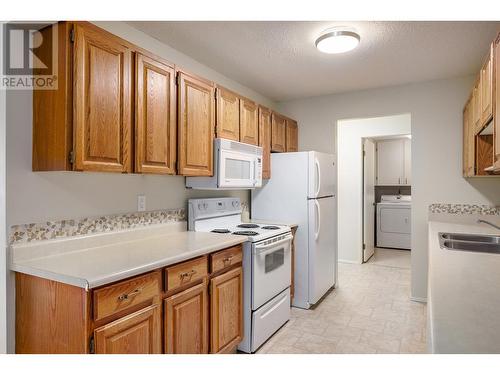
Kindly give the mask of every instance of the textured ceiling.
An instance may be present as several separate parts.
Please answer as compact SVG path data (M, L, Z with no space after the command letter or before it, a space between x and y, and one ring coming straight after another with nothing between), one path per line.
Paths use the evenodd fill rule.
M372 88L467 75L477 72L492 40L500 28L500 22L190 22L148 22L129 22L137 28L234 80L276 101ZM321 54L314 46L315 38L326 28L340 25L354 27L361 36L360 45L355 50L339 55Z

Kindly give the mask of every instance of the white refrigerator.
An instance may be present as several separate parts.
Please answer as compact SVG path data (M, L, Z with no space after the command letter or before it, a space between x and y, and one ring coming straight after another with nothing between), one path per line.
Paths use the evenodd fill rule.
M310 151L308 152L281 153L271 154L271 178L263 183L262 187L252 191L251 210L252 219L259 219L271 222L297 224L298 228L295 239L294 297L291 305L302 308L308 308L317 303L337 281L337 259L336 164L334 155Z

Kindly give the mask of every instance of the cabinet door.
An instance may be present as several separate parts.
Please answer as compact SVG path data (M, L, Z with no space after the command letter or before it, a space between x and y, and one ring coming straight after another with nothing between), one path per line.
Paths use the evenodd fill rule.
M240 142L246 143L254 145L258 145L258 106L254 102L244 98L240 98Z
M412 173L411 166L411 139L404 138L403 142L404 146L404 181L402 179L401 184L407 185L411 185L411 171Z
M270 161L271 141L271 114L270 110L264 107L259 106L259 146L262 147L263 154L262 167L262 179L269 179L271 176L271 165Z
M95 345L95 352L98 354L161 354L161 328L160 310L158 305L153 305L99 328L94 331Z
M213 143L214 137L215 109L214 88L212 83L196 77L187 74L179 71L178 81L178 174L188 176L213 176Z
M135 126L136 134L136 156L135 171L139 173L175 174L176 144L176 123L175 118L176 114L175 99L175 72L172 67L141 53L136 53L136 122Z
M225 352L232 349L241 341L243 333L243 318L242 314L243 292L242 267L239 267L214 278L210 281L211 299L211 349L211 353Z
M472 94L473 108L473 124L474 134L477 134L481 129L481 98L480 79L478 78L474 86Z
M494 165L496 170L500 172L500 33L495 41L494 50L494 56L493 61L495 66L493 70L494 74L494 85L495 87L493 100L494 104L494 146Z
M296 121L288 119L286 125L286 151L289 152L297 152L298 150L298 126Z
M272 115L272 123L271 130L272 128L271 139L271 152L286 152L286 118L278 114L274 113Z
M469 177L474 175L474 162L475 158L474 151L474 132L473 125L472 100L469 100L466 105L463 112L463 173L464 177Z
M492 115L492 90L493 86L492 81L492 53L490 47L490 52L487 57L481 69L480 75L481 99L481 127L485 125L491 119Z
M179 354L201 354L208 353L208 321L207 288L206 283L202 283L186 290L169 297L164 301L165 313L165 352Z
M97 31L91 26L76 24L75 29L74 62L74 117L75 169L85 171L130 172L132 165L132 147L131 128L132 124L131 99L131 50L125 42L103 31Z
M217 87L216 92L217 109L216 114L216 127L217 137L238 141L240 140L240 98L234 93L221 87Z
M386 140L377 142L377 185L400 185L404 184L404 158L404 142L400 139L395 139L393 140Z

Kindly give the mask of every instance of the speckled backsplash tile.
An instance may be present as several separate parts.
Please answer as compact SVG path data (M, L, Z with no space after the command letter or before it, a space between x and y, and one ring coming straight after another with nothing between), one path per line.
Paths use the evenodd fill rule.
M133 213L103 216L88 218L63 220L19 225L15 225L11 227L9 239L9 244L59 238L98 233L129 229L164 223L186 221L186 210L183 208L180 209L172 209Z
M439 214L440 213L462 215L500 215L500 208L493 207L488 205L459 204L447 204L437 203L429 205L429 213Z

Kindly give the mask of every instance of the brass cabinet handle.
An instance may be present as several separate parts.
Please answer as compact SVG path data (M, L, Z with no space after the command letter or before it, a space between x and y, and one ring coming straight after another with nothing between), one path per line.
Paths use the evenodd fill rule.
M129 293L125 293L119 296L118 299L118 300L122 301L124 300L128 300L128 299L141 293L142 290L141 289L137 289Z
M192 270L188 272L181 273L180 276L181 280L184 280L184 278L188 278L191 279L193 275L197 273L197 271L193 269L194 270Z
M233 255L229 256L223 259L223 261L224 265L228 264L226 263L231 264L233 256L231 256Z

